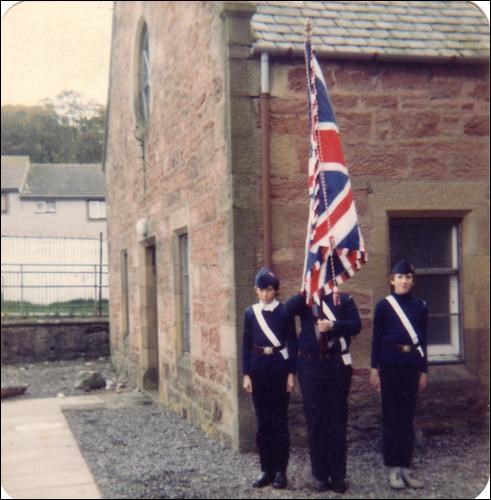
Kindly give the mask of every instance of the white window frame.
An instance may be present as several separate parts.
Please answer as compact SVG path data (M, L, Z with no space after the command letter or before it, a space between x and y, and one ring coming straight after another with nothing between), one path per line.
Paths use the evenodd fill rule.
M444 273L450 278L449 288L450 342L449 344L434 344L428 345L427 351L429 361L456 361L460 360L462 354L461 343L461 315L459 287L459 271L458 246L458 226L454 222L451 229L452 261L452 266L451 271ZM430 269L425 272L418 271L419 274L433 274Z
M54 200L39 200L35 201L35 213L43 214L47 214L56 213L56 201Z
M428 344L427 348L428 358L430 362L442 363L449 362L460 362L464 357L462 341L463 323L462 318L461 295L460 285L461 285L459 251L460 242L459 234L460 222L454 219L442 219L451 227L451 260L450 267L442 268L424 268L418 267L416 270L416 280L421 276L446 276L449 280L449 302L448 306L449 324L449 342L444 344ZM417 219L417 217L395 217L389 218L401 220L407 218L408 221ZM431 307L428 315L432 316ZM429 330L428 335L432 335Z
M105 200L87 200L87 215L89 220L107 220L106 204ZM95 210L95 215L92 211L91 207Z

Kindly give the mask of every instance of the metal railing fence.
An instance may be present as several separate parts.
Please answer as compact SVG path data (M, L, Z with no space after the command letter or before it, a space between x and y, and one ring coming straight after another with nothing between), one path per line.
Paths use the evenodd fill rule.
M100 234L100 238L71 238L49 237L15 236L1 235L1 295L2 317L51 316L106 316L108 312L108 280L107 243Z

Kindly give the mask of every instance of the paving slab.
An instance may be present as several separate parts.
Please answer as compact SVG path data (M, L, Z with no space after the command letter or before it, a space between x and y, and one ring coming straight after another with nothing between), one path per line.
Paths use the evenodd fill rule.
M1 406L1 480L3 490L12 498L42 499L46 498L59 499L99 499L101 496L93 477L81 453L62 412L62 408L92 408L104 406L104 401L96 396L79 396L67 398L32 399L2 401Z

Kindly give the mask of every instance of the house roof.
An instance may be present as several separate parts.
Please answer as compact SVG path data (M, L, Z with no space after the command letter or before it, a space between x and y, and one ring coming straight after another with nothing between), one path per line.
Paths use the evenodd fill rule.
M328 56L389 59L425 59L430 58L444 60L480 61L489 59L489 23L483 12L470 2L463 1L290 1L259 1L251 23L256 40L254 53L265 51L277 54L303 53L305 19L310 18L313 23L312 40L317 53Z
M29 165L29 156L5 156L1 155L1 191L19 191L28 169Z
M105 179L101 164L32 164L23 187L21 195L24 198L40 198L44 197L57 198L82 198L86 199L95 198L105 198Z

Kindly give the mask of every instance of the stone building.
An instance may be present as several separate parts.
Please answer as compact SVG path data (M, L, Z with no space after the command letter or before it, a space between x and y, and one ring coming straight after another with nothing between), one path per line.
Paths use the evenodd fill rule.
M488 380L489 319L489 26L482 12L467 2L117 2L114 9L105 166L107 185L112 357L116 367L163 403L215 437L241 450L253 444L254 419L249 397L241 390L240 352L243 309L254 301L253 276L264 261L273 265L281 280L281 298L286 298L300 288L308 207L307 192L308 121L303 44L304 17L310 17L314 24L313 41L331 93L369 258L368 264L342 287L353 294L363 318L363 330L352 349L355 367L368 368L373 307L387 293L390 262L403 255L418 266L417 291L430 304L430 359L432 376Z

